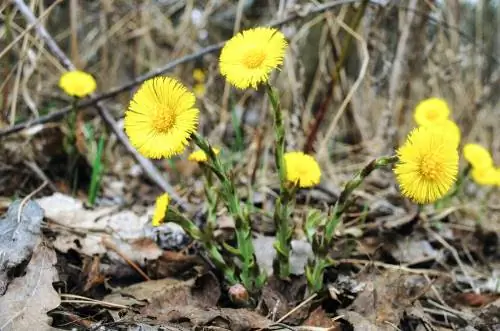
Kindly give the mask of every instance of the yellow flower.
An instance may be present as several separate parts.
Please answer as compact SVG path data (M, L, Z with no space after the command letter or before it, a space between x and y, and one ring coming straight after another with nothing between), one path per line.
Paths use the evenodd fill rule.
M184 150L192 133L197 130L199 110L195 108L195 96L190 92L178 81L172 78L164 77L156 77L145 82L138 90L131 101L128 109L125 114L125 130L133 146L146 157L155 158L169 157L181 154Z
M165 193L159 196L158 196L156 200L155 207L152 220L152 225L154 226L158 226L162 224L166 215L168 209L169 199L170 201L169 194Z
M461 137L461 133L460 129L454 121L447 119L444 120L434 125L430 125L437 130L442 130L443 133L447 135L448 139L454 144L456 148L458 148L460 141Z
M285 153L284 157L286 172L286 177L287 181L297 184L300 188L307 188L319 184L321 175L321 171L319 166L315 159L311 156L305 154L301 152L289 152Z
M402 194L414 201L421 204L433 202L442 197L450 188L456 179L458 171L458 152L455 144L448 139L446 134L441 131L428 127L420 127L415 129L409 134L406 142L397 151L399 161L396 165L394 171L398 182L401 188Z
M201 69L195 69L193 72L193 76L194 80L198 83L204 82L205 80L205 74L203 70Z
M495 168L492 166L488 167L476 168L473 168L471 174L473 179L477 184L482 185L500 185L500 169Z
M421 102L416 106L414 114L414 118L417 124L424 126L438 123L448 119L450 112L449 108L447 104L443 99L435 98L429 98Z
M259 27L240 32L228 41L222 49L220 57L220 69L221 73L230 83L238 88L243 89L250 87L257 88L258 84L267 82L271 71L283 63L284 54L287 43L283 34L275 28Z
M194 84L193 91L197 98L198 96L199 98L201 97L205 94L206 88L205 89L205 84L201 83Z
M76 70L75 71L65 72L61 77L59 81L59 86L67 95L81 98L86 96L94 92L96 88L96 82L94 78L89 74L85 72Z
M207 162L207 157L206 153L202 150L201 149L191 153L188 157L188 160L201 163L202 162ZM218 155L220 151L218 148L214 148L212 149L215 154Z
M464 158L475 168L489 168L493 167L493 160L491 155L487 149L482 146L478 144L473 143L469 143L464 146L463 151Z

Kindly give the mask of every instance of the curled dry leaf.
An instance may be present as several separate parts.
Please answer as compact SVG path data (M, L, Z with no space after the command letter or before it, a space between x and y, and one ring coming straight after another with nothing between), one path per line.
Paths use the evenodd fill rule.
M52 283L58 280L58 275L55 266L57 261L55 252L41 243L36 246L31 259L26 269L26 275L13 279L6 292L0 299L0 330L5 331L32 330L34 326L38 331L53 330L57 330L49 326L51 318L47 316L47 312L59 306L60 300L58 293L54 290Z

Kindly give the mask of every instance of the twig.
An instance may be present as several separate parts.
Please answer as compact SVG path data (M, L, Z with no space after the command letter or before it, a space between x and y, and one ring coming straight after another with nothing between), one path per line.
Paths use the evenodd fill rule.
M110 112L105 108L101 102L96 102L95 105L99 114L128 152L133 156L153 182L164 191L170 194L172 199L185 209L187 209L187 203L176 193L174 189L163 177L159 171L150 160L143 157L131 144L124 132L118 126ZM68 70L76 70L75 66L59 47L53 38L41 24L37 20L30 8L21 0L12 0L29 24L35 24L35 28L40 38L44 40L48 48ZM91 96L95 97L95 93Z
M303 301L298 305L291 310L279 319L276 323L280 323L290 316L295 312L308 303L314 299L317 295L316 293L315 293Z
M422 269L416 269L410 268L403 266L385 263L377 261L364 260L358 259L341 259L335 261L338 263L367 265L371 265L386 269L397 270L415 274L424 275L430 275L440 277L453 278L447 273L443 272L434 270Z
M376 137L382 142L386 141L388 137L392 141L393 132L391 132L392 126L395 99L400 89L401 84L400 84L403 68L403 63L407 48L410 31L415 13L415 9L417 4L417 0L411 0L410 2L406 20L401 32L401 36L398 42L396 53L393 63L394 63L389 82L388 100L386 108L382 113L376 133ZM383 146L385 148L390 146Z
M65 294L63 293L59 295L63 298L68 298L75 299L77 300L62 300L62 302L69 303L81 303L98 304L104 306L115 308L129 309L128 308L130 307L127 306L109 302L94 299L78 295L70 294Z
M30 199L44 188L48 183L48 181L44 181L39 187L32 192L30 193L21 201L18 211L17 219L17 223L20 223L21 221L22 210L29 199Z
M112 250L116 253L122 258L147 281L151 280L149 276L134 262L129 258L122 252L119 249L114 243L110 241L103 237L102 241L103 245L108 248Z
M322 158L326 154L328 142L330 141L335 129L337 124L344 112L347 106L351 100L354 94L357 90L363 79L366 73L368 65L369 59L369 53L366 41L362 37L343 22L335 17L333 17L338 24L358 41L361 47L363 55L363 62L360 71L356 80L352 86L338 110L334 118L330 124L328 128L324 138L321 143L317 153L318 158Z

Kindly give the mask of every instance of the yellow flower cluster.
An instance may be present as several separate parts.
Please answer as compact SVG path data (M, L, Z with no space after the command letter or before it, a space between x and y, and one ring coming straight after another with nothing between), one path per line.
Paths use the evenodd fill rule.
M91 94L95 91L96 87L96 82L94 78L89 74L85 72L76 70L75 71L65 72L60 78L59 82L59 86L64 92L70 96L81 98Z
M421 204L430 203L435 201L444 196L449 190L455 181L457 176L459 155L455 143L449 139L448 135L442 130L432 126L422 126L415 129L409 134L407 139L403 146L398 149L397 153L399 160L394 169L395 174L401 188L402 194L414 201Z
M200 98L204 95L206 90L205 85L205 74L203 70L201 69L195 69L192 75L195 82L194 86L193 87L193 91L196 96Z
M449 140L450 140L458 147L460 142L461 134L460 130L456 123L449 118L450 110L447 104L443 99L437 98L430 98L420 102L416 107L414 113L414 119L419 126L430 127L434 127L446 134Z
M472 171L471 174L473 179L477 184L482 185L495 185L500 186L500 168L494 166L493 158L487 149L482 146L478 144L473 143L469 143L464 146L463 151L464 158L469 162L472 167Z

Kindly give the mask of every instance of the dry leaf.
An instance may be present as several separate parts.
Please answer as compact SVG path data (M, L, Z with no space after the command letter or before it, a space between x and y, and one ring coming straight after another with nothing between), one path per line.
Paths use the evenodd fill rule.
M5 331L11 331L32 330L35 326L37 331L50 330L58 330L49 326L52 320L47 314L47 312L59 306L60 302L59 296L51 284L59 279L55 266L57 261L55 252L42 244L38 244L33 253L31 260L27 266L25 275L14 279L10 284L4 296L0 297L0 330Z
M41 233L40 227L44 216L43 211L34 201L27 201L22 209L20 216L19 213L19 208L22 201L18 200L10 205L6 217L0 220L0 295L4 293L8 285L8 275L9 271L14 269L30 258L34 247Z

